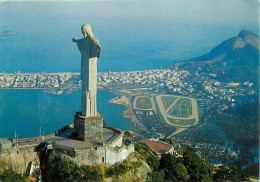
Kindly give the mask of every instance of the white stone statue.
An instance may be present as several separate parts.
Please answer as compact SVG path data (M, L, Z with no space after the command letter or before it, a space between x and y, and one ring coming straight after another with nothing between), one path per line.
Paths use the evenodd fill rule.
M72 41L77 43L78 48L81 53L81 72L82 86L82 90L81 111L83 116L88 117L96 117L97 115L97 108L96 104L97 102L96 98L97 92L97 58L99 58L101 53L101 47L97 39L95 38L90 25L88 24L84 24L81 28L84 38L80 39L73 38Z

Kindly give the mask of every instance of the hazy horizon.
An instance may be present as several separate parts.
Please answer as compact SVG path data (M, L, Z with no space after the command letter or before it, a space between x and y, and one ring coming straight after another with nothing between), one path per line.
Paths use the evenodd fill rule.
M88 1L84 2L80 1L73 2L69 1L24 1L20 2L16 1L3 1L0 4L0 19L1 23L0 32L7 31L12 31L18 33L15 35L0 35L4 39L0 39L0 53L2 56L2 65L0 71L12 72L20 70L23 72L38 72L42 71L51 72L79 72L80 68L80 56L76 46L71 40L73 37L82 38L80 28L83 23L91 23L95 35L101 43L103 51L98 63L99 72L103 72L108 70L115 71L128 71L160 68L180 60L190 59L199 56L208 52L214 47L226 39L236 36L242 29L246 29L254 33L259 35L258 22L258 0L249 1L239 0L222 1L204 0L197 1L185 0L175 0L173 1Z

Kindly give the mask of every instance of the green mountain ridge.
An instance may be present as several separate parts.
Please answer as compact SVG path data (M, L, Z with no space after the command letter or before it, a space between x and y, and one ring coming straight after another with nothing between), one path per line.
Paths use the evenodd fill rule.
M167 67L167 68L172 69L176 67L192 71L197 71L200 73L209 73L216 74L216 79L223 82L243 82L248 81L255 84L253 85L258 85L259 65L259 49L260 51L259 42L259 37L253 33L246 30L242 30L237 36L224 41L220 44L214 48L208 53L199 57L185 61L181 61Z

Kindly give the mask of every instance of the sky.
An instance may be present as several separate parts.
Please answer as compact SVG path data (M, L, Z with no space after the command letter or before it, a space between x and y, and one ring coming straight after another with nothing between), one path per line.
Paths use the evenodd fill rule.
M71 42L72 37L82 38L80 28L83 23L91 23L94 34L102 45L103 51L101 58L102 66L102 71L109 69L113 71L139 70L156 68L167 65L179 60L191 59L206 53L226 39L236 36L243 28L259 35L259 1L255 0L170 0L153 1L151 0L133 1L122 1L21 1L3 1L0 4L0 32L5 31L12 31L17 32L16 38L8 37L8 40L14 40L14 42L5 42L0 39L0 48L3 50L12 48L14 52L11 52L3 58L5 62L12 60L22 60L15 62L7 63L1 68L9 71L20 69L23 71L30 71L28 67L32 66L32 71L38 71L42 68L49 72L56 72L53 66L53 58L60 66L59 71L79 71L79 64L73 60L78 54L77 50ZM26 62L25 55L30 59L38 60L38 62ZM16 69L11 65L18 65Z
M136 16L141 18L146 17L156 16L160 18L164 18L177 19L181 21L185 21L188 19L192 21L196 20L203 21L213 21L217 23L230 23L230 21L250 21L254 22L256 17L258 17L258 9L259 1L257 0L199 0L193 1L195 0L163 0L159 1L153 0L134 0L130 1L118 0L108 0L104 1L100 0L90 1L86 0L82 1L72 0L55 0L57 1L45 0L40 1L34 0L18 0L25 2L53 2L51 3L60 2L68 3L72 2L75 4L81 3L79 4L87 3L91 4L91 9L88 9L97 16L101 17L108 16L112 17L123 16ZM70 12L67 8L65 13L75 13L73 7ZM0 0L0 2L14 2L14 3L19 1ZM60 12L65 12L64 9L60 9ZM52 3L48 5L52 8Z

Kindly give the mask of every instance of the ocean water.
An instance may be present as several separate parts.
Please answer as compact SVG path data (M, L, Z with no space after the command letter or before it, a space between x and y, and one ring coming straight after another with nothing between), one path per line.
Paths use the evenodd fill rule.
M228 7L229 6L231 10L236 9L231 5L220 5L225 6L224 10L216 4L215 6L205 3L199 7L198 3L194 3L187 6L187 2L181 3L177 1L154 2L148 3L140 1L130 1L126 2L116 1L97 1L77 2L51 1L47 2L39 1L6 1L0 4L0 33L6 31L11 31L17 33L13 35L0 34L0 50L1 62L0 71L11 72L17 71L28 72L80 72L80 54L75 43L71 42L73 37L82 38L81 29L81 25L85 23L90 23L94 33L102 47L102 51L101 56L98 62L98 72L117 71L127 71L156 69L174 63L179 60L190 59L199 56L208 52L214 47L223 41L238 34L243 28L258 33L258 12L257 8L249 8L246 14L242 11L247 7L242 4L243 8L232 15ZM212 13L219 10L224 11L235 20L229 22L225 18L221 18L219 13ZM214 10L214 6L216 11L209 12L210 9ZM243 19L239 19L242 15ZM209 10L205 6L208 6Z
M15 129L20 138L36 136L39 136L40 132L40 126L43 133L45 134L49 134L62 127L73 122L74 114L78 111L80 111L80 103L81 91L76 91L69 95L56 95L44 92L43 90L22 90L0 90L0 137L14 137ZM109 100L117 96L115 94L107 92L98 92L98 112L101 113L107 124L121 129L130 129L131 125L129 119L122 118L122 112L126 109L123 105L110 104Z

